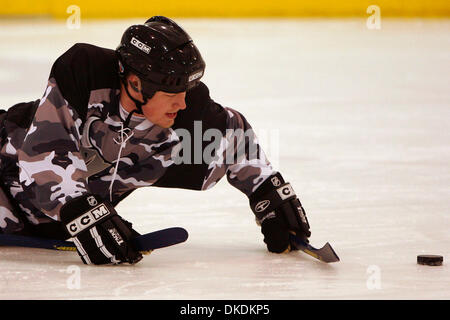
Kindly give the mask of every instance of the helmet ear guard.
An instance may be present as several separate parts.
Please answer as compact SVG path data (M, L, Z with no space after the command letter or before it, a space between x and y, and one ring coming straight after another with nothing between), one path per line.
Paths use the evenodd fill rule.
M149 95L144 94L144 92L134 85L131 81L127 80L127 75L131 73L132 71L127 70L124 66L120 60L120 55L119 57L119 62L118 60L119 68L119 76L122 83L124 87L125 91L128 96L134 103L136 107L136 110L131 111L126 121L126 126L128 126L128 124L131 118L131 115L135 112L139 112L137 113L143 114L142 106L146 104L148 100L152 97L154 93L148 96ZM143 98L143 102L136 99L131 95L128 89L128 83L133 90L134 91L140 93L142 93ZM141 82L141 87L142 85L142 80Z

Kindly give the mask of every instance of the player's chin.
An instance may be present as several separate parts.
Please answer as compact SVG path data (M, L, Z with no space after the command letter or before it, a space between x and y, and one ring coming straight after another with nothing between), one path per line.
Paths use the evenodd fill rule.
M161 121L158 125L163 128L169 128L173 126L174 122L174 120L172 119L166 119L165 121Z

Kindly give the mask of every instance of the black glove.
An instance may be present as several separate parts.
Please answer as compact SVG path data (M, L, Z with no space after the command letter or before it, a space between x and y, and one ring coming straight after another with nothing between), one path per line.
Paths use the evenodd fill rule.
M304 210L294 191L289 183L285 183L280 173L278 173L268 178L249 198L250 202L250 206L256 217L256 221L261 227L261 231L264 236L264 240L270 252L280 253L294 249L296 248L290 245L289 234L292 233L307 243L311 234L309 224Z
M130 223L122 219L117 213L112 205L106 201L102 201L100 197L93 195L86 195L74 199L64 204L60 211L61 220L70 237L73 237L78 252L82 260L86 264L118 264L126 262L132 264L136 263L142 259L142 255L131 245L131 240L139 234L132 228Z

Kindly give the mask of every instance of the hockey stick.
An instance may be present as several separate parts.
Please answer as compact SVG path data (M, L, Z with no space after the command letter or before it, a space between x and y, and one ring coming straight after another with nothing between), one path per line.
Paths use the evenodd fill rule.
M144 252L169 246L184 242L188 239L188 234L185 229L178 227L172 227L141 235L134 239L134 243L138 250ZM63 251L76 251L75 245L70 241L43 238L9 234L0 234L0 246L12 246L49 249ZM336 253L328 242L321 248L317 249L299 239L294 235L290 235L291 241L297 249L301 250L317 259L327 263L336 262L340 260Z
M144 252L169 246L184 242L188 237L188 232L184 229L180 227L174 227L170 228L164 229L141 235L137 237L133 240L134 244L139 251ZM0 246L12 246L47 249L65 251L76 251L76 248L73 242L69 241L60 240L18 235L10 234L0 234Z
M301 250L311 256L326 263L338 262L340 260L335 251L328 242L321 248L317 249L310 245L310 244L303 241L296 236L290 233L291 244L292 242L297 249Z

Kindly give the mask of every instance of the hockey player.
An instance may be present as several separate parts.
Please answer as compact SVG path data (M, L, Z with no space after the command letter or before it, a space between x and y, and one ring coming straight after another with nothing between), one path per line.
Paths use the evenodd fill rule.
M213 186L226 174L229 183L245 194L260 226L269 251L279 253L291 250L288 233L294 233L306 242L310 234L309 225L301 204L290 185L272 167L251 132L251 127L243 115L231 108L223 107L211 99L206 85L200 81L205 69L205 64L199 51L187 33L173 21L165 17L154 16L141 25L133 25L124 32L120 44L115 51L87 44L76 44L56 60L51 70L46 90L42 98L33 102L16 104L0 114L0 163L1 177L0 200L0 232L21 234L60 239L73 238L82 261L87 264L137 263L142 257L131 244L130 240L138 234L129 223L120 217L113 207L138 187L150 186L205 190ZM202 141L199 148L194 142L196 133L202 137L207 131L220 134L212 149L209 141Z

